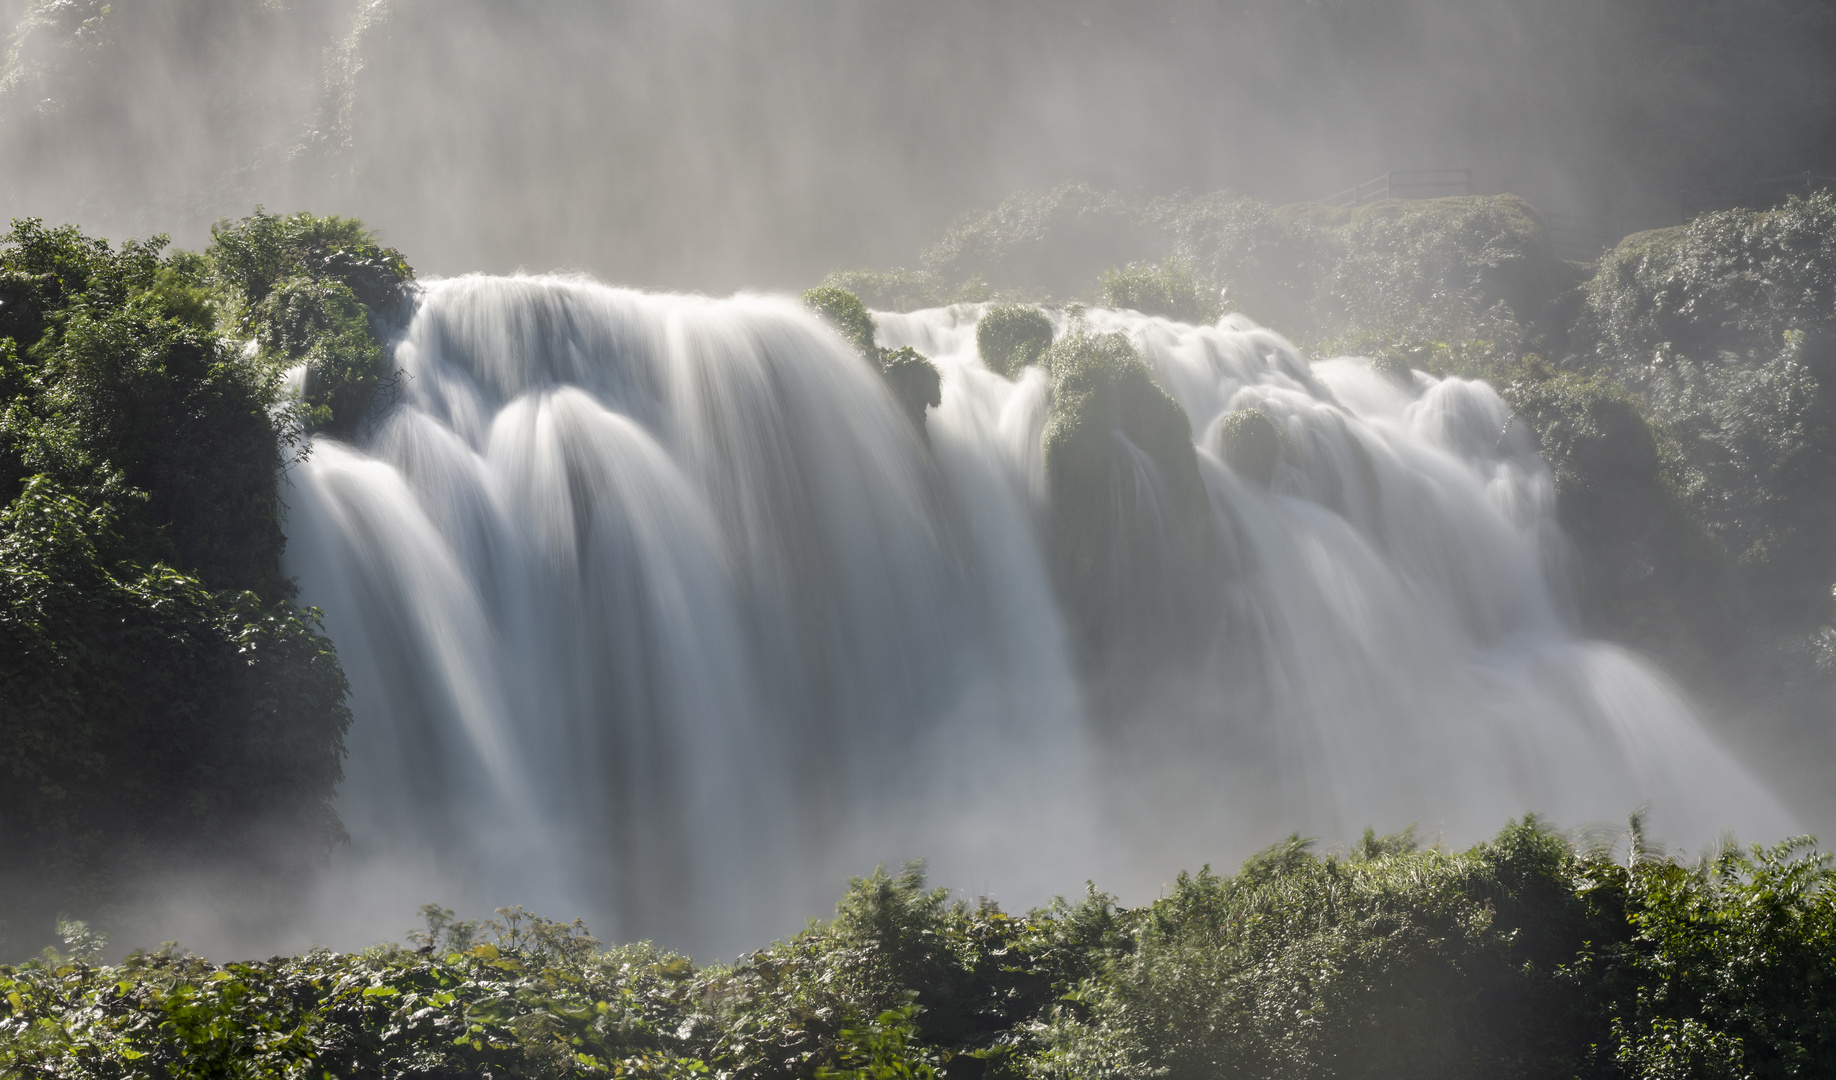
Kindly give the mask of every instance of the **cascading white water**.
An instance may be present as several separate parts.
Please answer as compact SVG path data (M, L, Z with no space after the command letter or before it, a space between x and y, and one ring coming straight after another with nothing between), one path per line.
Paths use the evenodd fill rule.
M976 357L973 305L879 318L883 345L913 344L939 365L944 395L921 434L900 414L877 374L793 300L748 295L722 301L621 291L578 279L466 277L427 285L397 355L402 395L358 447L319 439L290 493L288 569L320 608L353 683L355 713L342 809L354 843L340 860L370 888L477 909L510 902L707 953L758 944L824 911L846 874L910 856L930 856L937 879L1028 903L1092 877L1127 892L1201 861L1229 862L1287 830L1344 838L1366 823L1470 839L1529 809L1571 822L1618 818L1647 799L1674 840L1699 841L1728 826L1761 837L1785 832L1789 815L1708 737L1676 690L1623 649L1578 640L1562 610L1562 550L1548 471L1488 386L1452 379L1395 386L1355 359L1309 363L1282 339L1237 317L1198 329L1123 312L1090 312L1090 329L1128 332L1191 420L1218 534L1231 560L1213 663L1180 682L1178 719L1100 732L1088 718L1045 555L1044 372L1003 380ZM1218 419L1253 404L1286 424L1293 446L1270 491L1238 480L1220 460Z

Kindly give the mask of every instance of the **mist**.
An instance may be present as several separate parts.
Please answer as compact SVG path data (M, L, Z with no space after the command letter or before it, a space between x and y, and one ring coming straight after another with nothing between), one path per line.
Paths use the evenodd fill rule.
M1144 195L1228 188L1274 204L1319 198L1391 169L1470 168L1479 193L1511 191L1609 238L1677 218L1681 190L1829 166L1836 139L1836 14L1799 3L1448 2L1441 0L1090 3L522 2L399 0L313 4L72 0L20 5L0 13L14 27L0 88L0 186L8 213L74 221L113 237L169 230L180 245L200 246L212 221L264 205L361 216L428 273L572 269L639 286L710 291L803 287L836 267L910 265L955 217L1016 191L1076 180Z
M1191 423L1194 505L1217 549L1252 553L1226 569L1137 561L1210 604L1159 698L1125 708L1087 708L1090 676L1047 549L1047 374L994 380L973 337L983 303L880 313L878 348L916 347L941 370L940 400L912 432L879 382L819 319L784 299L840 269L919 267L947 231L1015 194L1075 183L1098 209L1227 190L1271 206L1317 200L1391 170L1470 169L1473 194L1514 193L1593 247L1681 220L1687 193L1836 166L1836 9L1792 2L1350 0L898 2L499 0L0 0L0 209L118 240L167 232L184 249L255 207L359 218L409 259L422 283L391 347L418 378L396 412L354 423L289 475L288 574L340 644L358 712L340 808L354 841L298 904L172 872L120 926L151 943L174 926L203 947L248 950L396 934L419 902L541 905L690 950L730 950L796 929L849 873L926 854L949 883L1039 902L1096 874L1137 902L1182 864L1234 860L1296 826L1342 841L1368 823L1465 843L1527 808L1604 821L1657 794L1657 822L1691 844L1736 824L1769 838L1832 815L1802 715L1747 734L1646 657L1582 633L1548 461L1485 382L1402 368L1406 395L1363 360L1301 355L1319 327L1095 310L1086 325L1126 336ZM1080 296L1106 268L1154 255L1096 238L1000 237L1030 260L1027 299ZM1276 498L1232 471L1221 425L1244 408L1264 409L1317 450ZM746 475L720 473L708 448L739 430L785 456ZM580 611L551 564L578 556L615 615ZM674 415L681 373L701 363L725 413ZM875 789L875 770L905 754L935 786ZM614 505L643 528L570 548L568 528L605 527ZM1410 521L1383 519L1378 488L1418 500ZM730 876L754 895L707 899ZM1085 316L1050 307L1061 338ZM1001 772L1035 752L1027 783ZM592 671L616 654L625 682ZM649 363L626 385L604 371ZM833 520L797 518L830 499Z

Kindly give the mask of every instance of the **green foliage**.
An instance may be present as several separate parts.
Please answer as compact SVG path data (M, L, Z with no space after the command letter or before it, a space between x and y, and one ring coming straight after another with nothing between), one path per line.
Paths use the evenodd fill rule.
M303 403L307 429L346 434L367 415L380 383L389 375L382 331L404 306L413 272L398 251L380 246L371 232L354 219L298 213L287 215L268 214L258 206L252 215L235 222L223 221L212 227L213 242L206 253L219 282L234 299L234 327L260 344L266 362L275 367L306 366Z
M875 323L865 304L853 293L834 285L820 285L804 292L802 298L804 304L831 324L843 338L865 358L878 364L877 347L874 342Z
M1191 267L1181 259L1172 259L1160 264L1136 262L1105 272L1100 283L1100 303L1109 308L1129 309L1193 324L1214 323L1221 314L1213 289L1199 283L1195 278Z
M280 530L273 478L281 463L268 411L276 384L269 374L239 361L199 320L208 310L195 257L159 258L165 241L129 242L118 252L70 227L51 229L32 219L18 222L0 244L0 499L11 501L31 475L43 474L94 502L109 501L118 507L117 524L135 547L155 559L233 586L278 595Z
M1836 372L1836 197L1825 193L1769 212L1735 211L1702 216L1686 227L1634 236L1605 258L1587 293L1587 325L1595 340L1593 363L1632 390L1675 443L1675 480L1697 521L1761 606L1781 613L1801 631L1827 615L1824 594L1836 565L1825 539L1836 526L1836 492L1827 480L1836 468L1836 400L1828 386Z
M344 676L314 613L263 601L252 592L219 592L167 566L135 564L106 504L95 508L41 475L0 516L0 753L0 814L9 824L0 846L0 902L28 934L61 905L109 915L120 890L164 858L269 860L257 832L288 831L295 859L266 869L284 878L342 834L329 803L341 774L342 736L349 723Z
M1709 647L1694 634L1688 605L1720 595L1699 530L1690 519L1668 475L1662 438L1647 420L1638 402L1620 385L1605 378L1559 373L1531 364L1504 389L1515 412L1537 432L1543 456L1554 472L1558 517L1576 548L1583 619L1589 627L1677 657Z
M643 945L604 949L581 928L506 909L481 924L431 904L415 952L395 946L219 966L168 949L100 967L84 928L67 926L68 948L17 968L0 968L0 1072L30 1077L448 1075L858 1080L970 1077L1363 1078L1586 1077L1634 1080L1836 1075L1836 875L1807 841L1721 853L1691 866L1648 850L1622 864L1601 849L1578 850L1542 822L1528 817L1464 852L1419 848L1412 831L1365 838L1343 857L1294 835L1247 860L1235 875L1181 874L1165 898L1127 910L1100 893L1010 917L991 904L952 903L914 867L853 880L833 919L726 966L704 967Z
M1001 304L990 307L978 321L976 331L978 350L989 369L1009 379L1016 377L1024 368L1038 361L1053 342L1054 328L1050 318L1037 308L1013 304Z
M823 279L817 288L834 288L855 295L869 308L883 311L906 312L943 305L954 300L927 272L901 269L886 271L857 270L832 272Z
M1075 295L1084 290L1104 267L1152 256L1164 243L1158 229L1144 218L1141 206L1128 198L1074 181L1044 192L1019 192L986 213L967 215L922 255L925 269L938 282L981 282L1034 297Z
M926 409L941 404L941 376L930 360L909 346L893 349L881 348L874 343L876 326L871 314L856 295L837 286L825 284L806 291L802 297L804 304L831 324L864 358L878 369L904 414L923 433Z
M1383 201L1314 218L1323 229L1322 245L1337 245L1331 264L1320 273L1314 305L1315 333L1324 338L1352 337L1438 341L1485 341L1509 356L1564 347L1567 334L1556 307L1559 297L1576 283L1573 271L1554 257L1540 219L1524 200L1507 195Z
M1219 436L1224 459L1236 473L1266 489L1273 481L1276 467L1288 442L1285 430L1271 417L1260 409L1250 408L1235 411L1223 417L1219 424Z
M278 563L282 542L277 484L292 431L279 404L279 372L220 338L217 327L238 304L212 256L164 252L164 238L115 248L69 227L50 229L35 221L18 221L0 244L0 668L0 909L8 913L13 949L48 935L61 909L105 924L142 874L206 861L238 866L281 890L343 834L329 804L341 771L346 682L314 613L294 609Z

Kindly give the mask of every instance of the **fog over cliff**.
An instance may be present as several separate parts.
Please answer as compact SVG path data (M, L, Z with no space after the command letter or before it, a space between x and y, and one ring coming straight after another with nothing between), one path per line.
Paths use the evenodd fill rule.
M1513 191L1606 237L1676 220L1680 189L1828 167L1836 139L1836 14L1825 5L1756 0L1735 3L1574 0L1392 0L1064 2L706 2L398 0L251 3L225 0L10 0L0 14L13 27L0 84L0 188L7 213L75 221L111 237L168 230L180 244L201 244L210 221L263 204L362 216L427 271L580 269L632 284L711 290L805 285L836 266L910 264L955 216L1018 190L1077 180L1149 195L1227 187L1275 203L1319 198L1391 169L1470 168L1479 192Z

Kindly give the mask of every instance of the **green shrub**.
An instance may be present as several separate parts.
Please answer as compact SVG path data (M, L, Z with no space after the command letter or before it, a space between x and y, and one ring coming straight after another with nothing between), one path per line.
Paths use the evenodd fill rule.
M1016 377L1024 368L1038 361L1053 342L1054 328L1050 318L1037 308L1021 305L1003 304L990 307L978 321L976 331L978 351L989 369L1009 379Z
M896 269L891 271L854 270L832 272L824 278L818 287L833 287L855 295L869 308L882 311L908 312L952 302L952 298L926 272Z
M1085 899L1009 916L990 903L952 903L914 867L853 880L834 918L725 966L706 966L642 945L603 949L584 929L505 909L481 924L431 904L415 952L395 946L219 966L169 950L100 967L93 932L66 922L65 949L0 973L0 1070L10 1075L435 1075L798 1078L805 1080L917 1077L1361 1078L1590 1077L1636 1079L1836 1075L1836 885L1826 857L1799 840L1768 849L1728 849L1692 866L1650 850L1635 818L1628 860L1577 847L1529 817L1465 851L1419 848L1412 832L1365 837L1346 854L1322 853L1295 835L1248 859L1235 875L1181 874L1164 898L1129 910L1091 888Z
M1074 181L1044 192L1019 192L985 213L966 215L922 255L925 271L939 282L985 283L1000 291L1012 291L1032 297L1069 296L1082 291L1106 267L1153 256L1165 243L1158 227L1144 216L1143 207L1133 200Z
M1577 584L1584 624L1596 632L1607 633L1674 657L1700 656L1713 648L1697 631L1696 606L1725 608L1727 599L1707 559L1704 538L1687 513L1667 472L1665 448L1634 397L1611 380L1532 368L1505 388L1505 397L1519 417L1536 431L1543 456L1554 472L1558 517L1578 553Z
M1836 572L1836 557L1823 540L1836 525L1836 489L1827 481L1836 467L1836 390L1827 388L1836 372L1836 197L1825 193L1770 211L1731 211L1703 216L1685 227L1632 236L1605 257L1587 292L1586 329L1594 336L1592 363L1630 388L1676 443L1678 485L1710 539L1744 578L1759 607L1778 613L1778 622L1799 629L1826 616L1828 582Z
M279 372L271 365L246 360L215 331L220 312L241 302L223 292L208 258L183 252L162 258L164 238L112 248L75 230L21 220L0 243L0 493L0 590L7 594L0 625L0 815L0 909L8 913L13 946L48 934L59 909L107 924L142 872L202 861L264 869L257 876L281 890L343 834L330 808L347 722L344 677L314 615L287 604L293 588L280 574L279 477L290 429L275 422Z
M1261 202L1223 191L1191 197L1159 199L1150 204L1148 214L1168 240L1170 255L1191 266L1193 276L1221 288L1220 310L1239 311L1298 340L1315 334L1314 306L1320 280L1337 258L1336 238Z
M806 306L829 322L862 357L878 365L878 351L874 341L875 323L865 304L853 293L839 287L825 284L805 291L802 295L802 301Z
M304 419L308 430L347 435L368 415L377 386L390 374L383 334L404 309L413 272L399 252L380 246L372 233L356 220L301 212L289 215L268 214L258 207L250 217L213 226L213 241L206 254L218 281L233 300L234 328L261 344L265 362L280 368L305 363Z
M1107 307L1132 310L1194 324L1208 324L1216 321L1220 313L1213 289L1196 281L1190 266L1182 260L1174 259L1160 264L1134 263L1105 272L1100 283L1100 302Z
M138 565L109 505L92 506L41 475L0 513L0 768L0 817L9 823L0 843L0 909L8 912L13 945L48 930L56 910L79 910L107 921L141 874L165 865L237 860L277 889L317 861L342 833L330 804L341 773L342 739L349 722L344 676L314 614L244 592L215 592L204 582L160 564ZM270 845L284 835L287 853L277 856Z
M280 282L254 308L251 316L266 354L284 365L305 364L303 400L310 429L347 432L369 411L378 382L384 377L388 357L371 330L368 313L351 289L338 280L300 276Z

